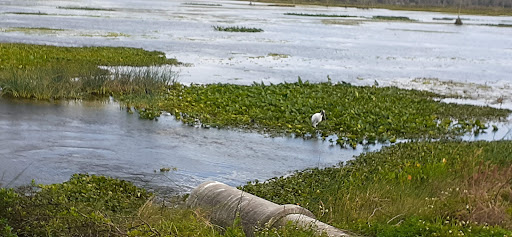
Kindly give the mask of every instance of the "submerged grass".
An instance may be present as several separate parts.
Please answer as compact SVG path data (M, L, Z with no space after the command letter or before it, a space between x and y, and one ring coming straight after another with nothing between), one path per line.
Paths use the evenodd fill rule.
M363 154L344 165L323 169L313 169L297 172L290 176L271 179L263 183L251 182L240 189L280 204L295 203L310 209L322 221L343 229L347 229L368 236L452 236L456 235L477 236L510 236L512 232L512 183L512 162L510 158L512 147L512 141L499 142L432 142L404 143L385 148L381 151Z
M226 127L247 129L275 135L292 134L298 137L309 137L337 135L336 144L354 147L361 144L390 141L394 143L397 139L424 138L439 138L460 135L466 132L482 132L487 126L486 121L504 119L510 114L509 110L464 105L446 104L433 100L440 95L426 92L400 89L393 87L380 88L372 86L358 87L343 83L333 84L329 82L316 84L301 82L300 77L298 82L273 85L255 84L248 86L222 84L196 85L186 86L175 84L157 104L159 109L168 111L184 122L190 124L199 124L205 127ZM313 128L310 121L311 115L322 110L326 110L327 120L320 123L317 128Z

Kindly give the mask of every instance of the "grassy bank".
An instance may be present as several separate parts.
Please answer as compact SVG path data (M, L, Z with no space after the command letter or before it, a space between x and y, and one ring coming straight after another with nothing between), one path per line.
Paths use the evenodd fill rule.
M292 135L307 138L321 136L337 135L339 139L331 142L346 146L355 147L360 144L383 142L406 138L410 139L451 137L467 132L479 133L488 126L485 121L506 118L511 111L484 107L440 103L433 99L441 96L432 93L388 87L384 88L372 87L359 87L341 83L333 84L329 82L316 84L303 82L299 79L297 83L285 83L273 85L254 84L250 86L219 84L185 86L177 84L158 102L153 102L159 109L168 111L184 122L190 124L200 125L204 127L237 128L277 135ZM327 119L315 128L311 127L310 116L322 109L326 111Z
M363 154L344 166L322 169L312 169L300 172L288 177L273 178L263 183L251 183L246 185L241 189L277 203L295 203L310 209L321 220L334 226L370 236L510 236L512 225L512 162L510 158L512 147L512 141L497 142L427 142L400 144L386 148L379 152Z

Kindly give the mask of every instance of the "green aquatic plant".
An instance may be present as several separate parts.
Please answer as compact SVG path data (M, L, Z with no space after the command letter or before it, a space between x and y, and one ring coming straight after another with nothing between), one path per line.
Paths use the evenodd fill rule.
M512 147L512 141L484 142L463 142L441 141L439 142L421 142L396 144L377 152L365 153L346 163L338 166L321 169L315 168L297 172L292 175L273 178L264 182L251 182L240 188L245 191L280 204L294 203L310 209L320 220L340 228L349 230L368 236L448 236L461 234L472 236L502 236L511 234L512 219L510 213L512 206L510 195L512 191L512 162L509 158Z
M168 111L187 124L200 124L210 127L226 127L246 129L276 135L293 135L297 137L324 137L335 135L339 138L335 142L342 146L355 147L359 144L392 141L399 139L439 138L460 135L467 132L481 131L489 126L485 123L489 120L497 120L507 117L511 111L494 108L440 103L433 99L441 96L433 93L388 87L382 88L373 86L359 87L341 83L333 84L329 82L314 84L300 80L295 83L283 83L274 85L254 84L250 86L222 84L196 85L186 86L177 84L173 85L166 95L161 98L156 109ZM322 109L326 111L327 119L314 129L311 125L311 116Z
M214 30L218 31L235 32L247 32L252 33L259 32L263 32L263 30L259 28L250 28L242 26L232 26L228 27L218 26L212 26Z

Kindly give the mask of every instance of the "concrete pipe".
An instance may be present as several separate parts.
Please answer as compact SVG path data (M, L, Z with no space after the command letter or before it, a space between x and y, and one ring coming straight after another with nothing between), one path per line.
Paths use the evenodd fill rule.
M324 233L330 236L353 236L346 232L316 220L314 215L308 210L300 206L288 204L286 205L279 205L269 201L242 191L222 183L213 181L209 181L201 184L193 190L187 200L188 207L200 207L210 211L211 222L222 227L231 227L237 217L240 217L242 226L247 236L253 236L255 229L267 227L279 227L284 225L289 221L295 222L299 226L310 228L314 228L319 234Z

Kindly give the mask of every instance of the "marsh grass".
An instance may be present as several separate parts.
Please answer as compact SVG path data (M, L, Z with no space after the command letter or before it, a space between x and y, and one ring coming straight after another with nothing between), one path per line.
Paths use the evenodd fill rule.
M249 192L277 203L297 203L311 210L324 222L368 236L414 236L418 235L439 236L446 236L452 233L473 236L497 236L510 235L512 220L510 211L512 207L511 190L512 171L510 157L512 141L500 142L424 142L399 144L385 148L381 151L363 154L347 164L336 167L301 171L287 177L273 178L263 183L253 182L241 187L245 191Z
M242 26L232 26L228 27L218 26L212 26L215 31L235 32L245 32L252 33L263 32L263 30L259 28L250 28Z
M61 47L20 44L0 44L0 48L3 52L0 56L0 81L1 95L18 98L32 98L44 100L53 99L81 99L99 96L135 94L156 94L164 91L166 86L175 82L176 76L172 70L165 71L151 68L141 69L135 69L128 71L109 71L105 69L101 69L97 66L119 66L123 65L136 67L168 64L172 65L178 62L173 59L166 59L163 53L145 51L141 49L95 47L83 48Z

